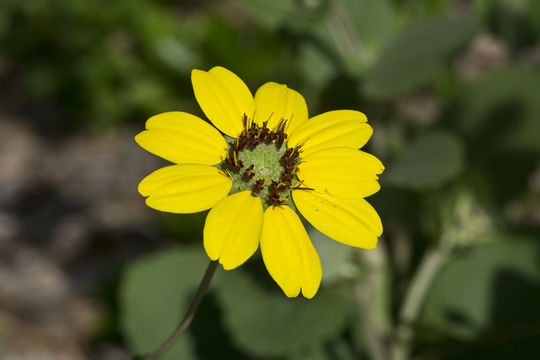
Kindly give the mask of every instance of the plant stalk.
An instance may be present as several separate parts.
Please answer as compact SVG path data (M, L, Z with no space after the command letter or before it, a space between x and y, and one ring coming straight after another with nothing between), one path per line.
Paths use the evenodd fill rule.
M414 335L414 331L413 327L419 316L427 294L435 278L438 274L443 265L447 262L451 247L440 245L438 247L428 251L424 256L406 292L402 306L399 313L399 319L395 333L396 337L392 352L392 360L406 360L410 359L411 351L411 345Z
M190 325L203 298L208 289L218 264L218 261L211 261L208 266L191 303L183 319L169 337L154 351L142 359L145 360L155 360L160 357L177 342L180 337Z

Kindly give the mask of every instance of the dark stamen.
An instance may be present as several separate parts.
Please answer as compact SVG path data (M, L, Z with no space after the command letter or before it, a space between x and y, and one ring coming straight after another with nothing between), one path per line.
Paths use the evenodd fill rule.
M268 128L268 121L263 122L262 126L258 126L254 121L244 114L242 121L244 129L238 136L235 142L229 145L228 155L221 164L221 169L225 175L231 177L235 174L239 174L241 180L249 184L256 175L253 164L245 168L243 163L239 158L240 153L246 149L253 150L258 146L262 144L269 145L274 141L276 147L276 151L279 151L287 139L287 135L285 132L287 125L287 119L281 118L273 131ZM267 199L263 199L270 205L281 205L287 200L287 196L289 189L313 190L306 187L302 187L302 182L293 187L292 183L295 179L299 164L301 160L299 157L300 151L300 147L286 149L280 160L283 167L283 170L278 181L273 181L269 184L266 183L266 178L259 178L252 183L251 187L253 196L259 196L264 188L267 187L268 191Z

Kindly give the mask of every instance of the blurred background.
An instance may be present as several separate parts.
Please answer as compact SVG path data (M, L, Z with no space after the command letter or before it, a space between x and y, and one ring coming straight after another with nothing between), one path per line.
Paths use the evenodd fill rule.
M286 299L265 270L259 254L234 272L219 270L189 332L163 359L411 360L415 359L540 359L540 1L532 0L190 0L184 1L162 0L0 0L0 360L116 360L151 351L171 332L185 311L208 262L201 243L205 214L179 215L160 213L145 206L136 186L143 177L166 163L138 147L133 140L149 116L174 109L202 115L191 90L190 70L222 65L238 74L254 92L265 81L283 82L305 95L311 116L331 109L353 109L365 112L375 132L366 149L383 160L387 170L381 177L382 191L368 199L381 215L385 231L376 250L354 249L332 241L308 228L323 263L323 285L314 300Z

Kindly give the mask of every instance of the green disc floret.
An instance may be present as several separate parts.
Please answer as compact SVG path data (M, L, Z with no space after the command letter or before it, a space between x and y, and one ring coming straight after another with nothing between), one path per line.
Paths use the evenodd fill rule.
M231 174L233 178L233 191L236 190L236 192L247 190L252 190L257 180L262 180L266 179L264 188L260 192L260 197L265 198L268 196L268 185L274 182L280 182L281 175L285 169L281 162L281 158L285 152L286 147L282 147L278 151L274 143L270 144L260 144L254 150L246 149L238 154L238 159L243 163L243 168L247 169L251 168L255 175L250 179L245 179L242 172L235 174Z
M260 198L265 209L269 206L282 204L289 201L293 182L296 176L297 166L300 160L299 156L300 152L299 148L287 148L286 140L287 136L284 131L286 120L281 121L275 130L270 131L265 123L260 127L244 118L244 129L239 135L237 139L232 139L229 143L228 155L220 165L225 174L233 179L231 193L249 190L252 195Z

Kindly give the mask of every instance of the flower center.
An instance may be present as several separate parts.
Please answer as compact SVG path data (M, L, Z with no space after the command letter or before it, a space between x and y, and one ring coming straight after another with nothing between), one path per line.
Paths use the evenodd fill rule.
M300 161L300 148L287 148L286 142L287 136L285 132L286 120L281 120L274 130L268 130L266 121L261 128L244 115L244 128L237 139L232 139L229 143L229 151L227 157L220 165L222 170L233 179L232 193L250 190L253 196L260 196L264 208L270 206L281 205L290 199L291 188L296 188L293 184L296 180L297 165Z

